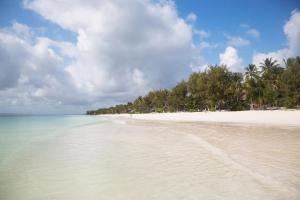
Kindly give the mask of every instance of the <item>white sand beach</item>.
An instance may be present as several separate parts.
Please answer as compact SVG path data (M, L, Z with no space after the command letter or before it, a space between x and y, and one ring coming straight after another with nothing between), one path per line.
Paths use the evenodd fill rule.
M234 112L230 111L214 112L190 112L168 113L160 113L138 114L131 114L109 115L116 117L129 117L135 119L152 120L167 121L190 122L219 122L245 123L260 124L282 126L287 125L296 126L300 126L300 110L265 110L263 111L238 111Z
M50 127L47 134L41 129L37 129L35 134L22 133L25 129L16 129L23 131L14 133L10 132L2 137L0 144L2 159L0 163L0 199L11 200L53 199L62 200L100 199L107 200L192 200L196 199L215 200L230 200L234 199L253 200L267 199L272 200L280 200L284 199L295 200L300 200L300 142L299 111L249 111L245 112L197 113L177 113L129 115L99 116L78 116L75 121L66 116L64 120L70 125L54 129ZM20 124L20 119L17 119L19 125L29 126L30 119ZM52 118L40 118L45 126ZM62 118L55 120L55 125ZM76 123L86 120L84 124ZM20 148L21 143L27 143ZM238 123L224 123L219 121Z

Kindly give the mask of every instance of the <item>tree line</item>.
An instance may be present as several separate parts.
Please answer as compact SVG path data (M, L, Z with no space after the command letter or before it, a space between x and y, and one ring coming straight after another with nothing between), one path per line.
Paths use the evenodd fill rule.
M164 112L188 112L208 110L212 111L219 110L227 110L234 111L254 109L275 109L280 107L293 108L299 107L300 103L300 57L285 59L285 66L280 66L277 61L271 58L267 58L258 66L250 64L246 67L244 73L231 72L225 65L219 65L211 66L203 72L195 72L191 74L188 80L179 82L174 88L150 91L147 95L139 97L132 102L126 104L122 104L107 108L101 108L97 110L86 111L89 115L100 114L137 113Z

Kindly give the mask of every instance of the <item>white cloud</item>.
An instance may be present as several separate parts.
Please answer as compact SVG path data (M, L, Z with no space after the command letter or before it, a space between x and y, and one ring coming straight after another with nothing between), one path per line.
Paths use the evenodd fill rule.
M283 48L273 52L261 53L255 53L253 56L252 62L257 65L263 60L268 57L271 57L276 60L281 64L284 64L283 59L286 59L292 57L299 56L300 54L300 13L298 10L294 10L291 14L291 15L290 19L286 22L283 28L288 41L287 46L286 48Z
M125 1L113 0L108 1L88 0L83 2L79 0L50 1L46 0L25 0L23 6L38 13L46 19L58 24L61 28L77 33L77 40L75 44L62 41L55 41L45 37L38 37L33 34L26 38L20 36L19 31L31 33L33 31L24 25L18 24L7 30L1 29L0 34L0 67L6 76L0 78L0 98L0 105L10 102L30 102L43 100L44 105L46 100L49 104L66 105L80 104L84 105L95 104L103 106L130 100L137 96L145 93L151 88L163 88L172 86L177 82L187 77L191 70L189 66L196 57L197 51L194 47L192 39L192 27L178 16L174 3L167 1L156 2L145 0L129 0Z
M244 29L245 29L246 32L245 32L247 35L252 37L256 39L260 37L260 33L257 29L253 28L248 24L240 24L240 27Z
M194 34L198 35L201 39L208 38L210 35L210 33L206 31L202 30L199 30L195 29L194 32Z
M19 31L15 31L15 24L9 29L0 29L0 67L1 71L0 84L0 104L1 110L11 106L15 107L20 105L22 112L22 108L28 105L32 108L43 99L42 104L55 104L62 99L67 103L74 104L78 104L82 99L73 86L73 82L70 75L64 70L64 59L51 48L50 44L54 46L56 44L51 44L51 40L43 38L33 38L27 39L19 37ZM18 24L18 27L21 27L29 30L28 26ZM73 98L73 96L78 96L80 98Z
M238 52L237 51L234 47L229 46L225 49L224 53L219 54L220 64L224 64L225 65L231 70L237 72L241 72L243 69L243 60L238 56Z
M274 58L272 59L279 61L277 62L284 66L284 59L286 59L290 57L292 57L289 49L285 48L277 51L265 53L254 53L252 60L252 63L258 66L259 66L261 62L267 58Z
M195 22L197 19L197 15L194 13L189 13L187 17L186 16L186 21L191 22Z
M257 30L253 28L250 29L246 31L247 35L248 35L254 38L259 38L260 36L260 32Z
M286 34L288 42L288 46L292 57L300 54L300 11L296 10L294 10L291 14L291 16L288 22L285 24L284 29L284 33Z
M228 40L227 44L230 46L232 46L237 47L250 45L250 41L246 39L242 38L239 36L230 36L232 35L225 34L225 36Z
M198 71L202 71L206 69L208 65L207 63L208 63L204 56L203 55L203 51L204 49L213 48L213 45L208 42L203 41L198 45L192 45L193 51L194 52L192 55L192 62L190 62L189 66L190 68L193 72Z
M205 71L203 70L207 69L208 65L205 59L201 56L198 56L194 57L194 63L193 61L190 65L190 67L192 70L194 72Z
M203 42L200 42L199 47L200 50L207 49L211 49L216 48L220 45L216 44L213 44L205 41L201 41Z

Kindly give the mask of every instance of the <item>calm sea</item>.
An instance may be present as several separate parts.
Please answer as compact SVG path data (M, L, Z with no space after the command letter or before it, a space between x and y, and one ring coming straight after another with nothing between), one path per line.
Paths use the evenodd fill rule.
M130 119L93 116L68 115L64 116L0 116L0 200L37 200L41 199L70 200L170 200L194 200L198 199L213 200L243 199L248 200L266 199L270 200L281 199L300 199L300 133L299 128L258 126L243 124L191 123L140 121Z
M67 130L73 127L83 126L101 121L101 118L97 118L84 115L28 115L6 114L0 114L0 171L13 161L21 152L35 143L43 141L62 134Z

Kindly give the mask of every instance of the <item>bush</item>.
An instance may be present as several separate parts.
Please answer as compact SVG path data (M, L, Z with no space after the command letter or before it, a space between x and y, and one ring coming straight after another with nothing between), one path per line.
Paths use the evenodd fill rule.
M157 108L156 107L155 112L160 113L161 113L163 112L163 108Z

